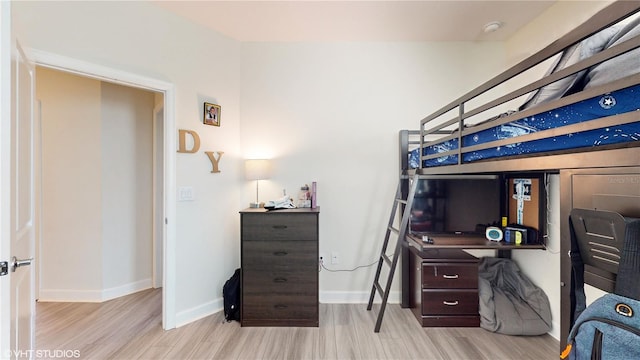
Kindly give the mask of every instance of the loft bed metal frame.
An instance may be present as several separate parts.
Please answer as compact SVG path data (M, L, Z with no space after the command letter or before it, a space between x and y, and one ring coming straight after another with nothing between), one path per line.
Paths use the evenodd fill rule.
M640 74L633 75L522 111L470 127L465 127L465 120L473 116L517 98L548 84L636 48L640 47L640 36L606 50L566 68L467 111L464 107L468 102L552 57L565 49L599 31L640 11L640 2L618 1L596 14L587 21L545 48L421 120L419 130L401 130L399 139L400 175L423 174L445 175L452 174L485 174L531 172L560 173L561 194L560 199L561 227L561 348L565 347L570 325L569 283L571 285L571 265L569 256L562 256L570 251L570 237L567 220L574 200L570 191L564 191L571 188L571 176L582 173L635 174L640 180L640 141L589 148L582 148L490 159L463 163L463 153L550 137L640 121L640 112L636 111L587 121L573 125L538 132L518 137L493 141L470 147L462 147L463 137L492 127L563 106L629 86L640 84ZM456 138L459 146L456 150L424 156L422 150L431 143L428 139L436 136L439 141ZM406 248L403 252L402 271L402 307L409 307L408 281L408 260L409 252ZM457 155L458 164L430 167L423 167L423 161L448 155ZM419 168L409 169L408 153L415 148L420 149ZM457 109L458 113L454 118L443 121L443 117ZM449 126L458 126L454 132L444 130Z
M466 120L563 78L640 47L640 36L600 52L575 64L483 104L471 110L465 109L469 102L554 56L563 50L595 33L640 11L639 2L620 1L612 4L558 40L490 80L424 118L420 122L420 148L423 149L434 142L427 139L437 136L448 135L439 138L438 142L450 139L457 139L459 145L456 150L428 155L420 154L420 168L415 171L425 174L475 173L489 171L513 171L537 169L542 170L556 170L567 166L566 160L579 161L578 153L639 146L639 144L622 144L618 146L607 146L600 148L572 149L548 153L540 153L524 157L497 158L467 163L462 162L462 154L469 152L541 139L611 126L631 123L639 120L639 116L633 112L625 113L506 139L497 140L473 146L462 147L462 138L483 130L547 111L640 83L640 74L636 74L553 101L549 102L493 120L467 127ZM422 167L423 161L448 155L457 155L458 164L433 167ZM588 162L577 166L599 166L598 160L593 159L594 154L590 154ZM457 109L458 115L448 121L442 118L447 114ZM452 133L443 129L457 124L457 129ZM608 162L602 162L606 167Z

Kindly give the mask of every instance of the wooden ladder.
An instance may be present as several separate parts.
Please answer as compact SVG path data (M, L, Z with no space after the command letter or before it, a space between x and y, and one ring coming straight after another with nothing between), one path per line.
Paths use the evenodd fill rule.
M377 269L373 283L371 293L368 304L367 309L371 311L376 292L379 292L382 297L382 302L378 315L374 331L379 332L386 307L391 286L397 264L398 263L409 225L409 221L414 197L419 180L419 175L401 175L399 181L384 240L378 263ZM384 290L379 281L383 264L387 264L389 267L388 278ZM387 250L392 233L397 234L397 238L394 253L391 259L387 254ZM405 200L402 196L402 187L405 180L410 179L409 193ZM402 213L400 223L398 228L394 227L395 220L398 213Z

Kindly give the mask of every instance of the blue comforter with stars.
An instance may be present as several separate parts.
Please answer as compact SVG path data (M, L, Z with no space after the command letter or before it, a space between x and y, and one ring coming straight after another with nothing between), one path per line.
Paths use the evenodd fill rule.
M640 84L606 94L525 118L478 132L462 138L463 147L472 146L502 139L512 138L541 131L579 123L599 118L640 110ZM572 149L594 147L627 142L640 141L640 112L636 122L563 135L549 137L542 139L517 143L464 153L463 158L463 163L492 158ZM430 155L458 149L458 139L452 139L423 148L423 155ZM432 159L424 160L423 167L428 167L454 164L458 163L457 155L448 155ZM409 156L412 163L417 166L418 150Z

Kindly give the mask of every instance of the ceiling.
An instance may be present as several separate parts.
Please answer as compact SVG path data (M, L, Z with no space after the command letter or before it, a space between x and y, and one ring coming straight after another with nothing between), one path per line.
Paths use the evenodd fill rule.
M417 1L362 1L358 0L344 1L329 0L321 1L296 0L292 1L173 1L151 0L157 5L194 22L210 28L239 41L275 42L320 41L503 41L559 0L534 0L530 1L508 0L497 1L461 0ZM493 21L500 21L505 25L497 31L490 33L483 33L484 25Z

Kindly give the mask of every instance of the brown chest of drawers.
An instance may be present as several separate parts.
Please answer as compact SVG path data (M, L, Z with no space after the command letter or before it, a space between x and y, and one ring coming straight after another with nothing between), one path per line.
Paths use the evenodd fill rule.
M461 250L447 249L437 249L427 252L420 252L412 248L410 259L411 270L410 274L411 308L418 321L425 327L478 327L480 322L479 313L478 284L478 259Z
M241 295L241 326L318 326L318 290L318 227L319 209L294 209L267 211L263 209L246 209L241 212L241 264L242 272Z

